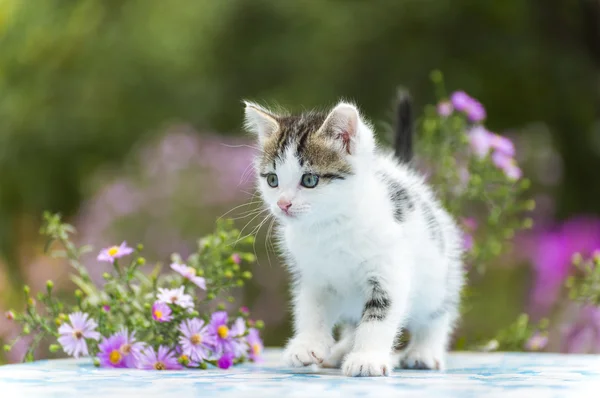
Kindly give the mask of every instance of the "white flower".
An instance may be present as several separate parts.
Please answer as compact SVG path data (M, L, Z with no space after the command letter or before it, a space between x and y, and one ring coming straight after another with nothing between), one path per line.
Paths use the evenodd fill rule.
M162 302L169 304L174 304L179 306L183 308L192 309L194 305L192 297L189 295L184 293L184 287L182 286L177 289L172 289L158 288L159 292L157 296L157 299Z

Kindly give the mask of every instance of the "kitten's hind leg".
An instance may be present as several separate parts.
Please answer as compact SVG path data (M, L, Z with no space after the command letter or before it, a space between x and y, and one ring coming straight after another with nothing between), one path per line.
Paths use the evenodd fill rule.
M411 325L410 329L411 335L411 340L407 348L393 357L399 362L399 367L405 369L445 370L445 356L454 318L450 312L446 312L437 316L425 324L417 325Z
M354 342L354 336L356 325L352 323L348 323L343 325L340 332L340 338L338 342L332 347L329 357L323 362L321 366L325 368L340 368L342 362L344 358L351 350L353 346Z

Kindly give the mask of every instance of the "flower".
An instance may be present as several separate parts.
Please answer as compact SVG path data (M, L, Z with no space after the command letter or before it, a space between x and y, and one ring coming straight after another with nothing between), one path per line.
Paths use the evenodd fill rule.
M520 168L516 164L514 159L501 152L494 152L492 156L492 160L495 165L504 172L507 177L513 180L517 180L522 176L522 172Z
M214 346L217 354L228 353L232 353L236 355L240 352L240 346L241 342L233 338L239 337L240 325L236 325L231 331L227 326L228 316L225 311L219 311L212 314L211 321L208 327L209 332L214 336L215 340Z
M475 99L471 97L463 91L456 91L451 95L450 100L455 109L465 113L471 122L480 122L486 118L486 113L485 109L481 103Z
M71 355L77 358L81 355L86 356L88 355L88 348L85 339L99 340L101 336L98 332L95 331L97 324L93 319L89 319L89 315L86 313L77 312L69 315L70 324L66 323L60 326L58 331L61 336L58 338L58 342L62 345L64 351L69 355Z
M241 307L240 308L240 312L245 315L248 315L249 314L249 310L248 307L244 306L243 306Z
M205 279L196 275L196 271L193 267L189 267L184 264L172 263L171 268L185 278L189 280L197 286L206 291L206 286Z
M511 157L515 157L515 147L513 142L509 139L503 136L496 134L492 134L490 144L493 149L507 156Z
M241 258L239 254L237 253L233 253L231 256L232 261L236 264L238 265L241 264Z
M145 344L136 340L135 335L135 331L130 333L125 327L115 334L123 337L123 343L120 348L120 352L125 358L125 363L126 367L131 368L137 367L137 362L141 354L141 352L144 348Z
M595 306L587 305L580 308L574 323L566 327L563 331L561 348L561 352L574 353L600 353L600 308Z
M234 354L230 353L225 353L218 359L217 363L218 367L222 369L227 369L233 365Z
M124 242L119 246L113 246L109 248L103 249L99 254L97 258L98 261L103 261L113 263L115 259L123 257L133 253L134 249L126 245L126 242Z
M490 151L492 138L492 134L483 126L477 125L470 130L468 134L471 147L478 158L482 159L486 157Z
M99 345L99 349L98 358L102 367L122 368L126 368L125 357L121 351L121 347L125 344L125 337L122 335L116 334L108 338L105 338Z
M453 111L454 109L451 102L447 101L441 101L437 106L437 111L440 116L446 117L450 115Z
M159 292L157 296L158 300L164 303L172 304L177 305L183 308L191 309L194 306L192 297L184 293L184 287L182 286L177 289L172 289L158 288Z
M145 348L141 355L137 366L142 369L153 370L181 370L183 367L177 360L176 356L165 346L160 346L157 353L152 347Z
M539 332L535 332L525 344L525 348L529 351L538 351L543 350L546 346L548 342L548 338L546 334Z
M152 307L152 318L156 321L161 322L168 322L172 320L172 315L171 317L172 312L171 308L165 303L160 301L156 301Z
M249 346L249 357L252 361L257 362L262 361L261 354L264 347L262 340L259 335L259 331L254 328L250 328L246 340Z
M104 305L103 304L102 309L104 312L109 312L111 308L109 305Z
M179 339L179 344L181 345L183 354L185 355L194 361L201 361L208 358L211 345L214 344L214 337L208 333L208 327L204 325L204 321L197 318L184 320L180 325L179 330L182 334Z
M9 320L14 320L14 318L15 316L13 311L6 311L5 314L6 319Z

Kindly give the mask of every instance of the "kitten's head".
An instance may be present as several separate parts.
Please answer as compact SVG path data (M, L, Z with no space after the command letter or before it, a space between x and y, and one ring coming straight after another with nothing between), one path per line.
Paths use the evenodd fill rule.
M370 157L375 147L373 134L370 128L362 119L356 107L350 103L341 102L328 113L310 112L294 115L285 115L277 114L253 103L246 102L245 117L246 128L255 134L261 151L257 157L255 164L259 180L258 185L263 198L273 214L285 222L295 222L333 214L342 210L348 199L360 164Z

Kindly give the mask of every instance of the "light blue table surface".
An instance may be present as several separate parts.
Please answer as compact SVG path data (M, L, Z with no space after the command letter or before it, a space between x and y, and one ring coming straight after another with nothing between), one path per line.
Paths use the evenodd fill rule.
M276 397L341 397L362 396L385 397L500 397L504 398L525 397L529 398L552 397L600 397L600 356L542 354L492 353L454 353L449 355L448 368L445 372L396 370L389 378L349 378L342 376L339 370L311 368L291 369L281 366L279 360L280 350L270 349L265 351L265 362L260 365L243 365L225 371L216 369L160 372L132 370L100 369L93 367L90 360L55 360L0 367L0 398L89 397L115 398L120 397Z

